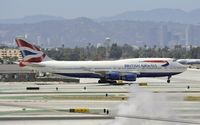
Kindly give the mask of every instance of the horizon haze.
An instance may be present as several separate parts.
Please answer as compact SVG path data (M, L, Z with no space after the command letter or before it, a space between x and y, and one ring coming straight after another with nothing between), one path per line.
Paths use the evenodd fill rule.
M100 0L102 1L86 0L82 1L78 0L61 0L57 1L53 0L19 0L0 0L0 19L10 19L21 18L26 16L39 15L43 14L41 15L61 16L67 19L75 18L79 17L98 18L110 16L114 16L114 15L129 11L144 10L150 10L160 8L165 8L180 9L185 11L189 11L200 8L200 1L198 0L175 0L177 1L171 0L166 1L160 0L153 0L153 2L149 0L122 0L124 1L116 0Z

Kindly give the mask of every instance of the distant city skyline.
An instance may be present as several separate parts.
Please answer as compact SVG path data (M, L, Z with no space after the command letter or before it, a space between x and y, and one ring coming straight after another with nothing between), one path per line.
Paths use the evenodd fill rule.
M26 16L45 14L46 15L61 16L68 19L72 18L81 17L98 18L106 16L114 16L114 15L128 11L143 10L148 10L160 8L167 8L180 9L186 11L191 11L191 10L200 8L200 0L146 0L94 0L0 0L0 19L5 19L20 18Z

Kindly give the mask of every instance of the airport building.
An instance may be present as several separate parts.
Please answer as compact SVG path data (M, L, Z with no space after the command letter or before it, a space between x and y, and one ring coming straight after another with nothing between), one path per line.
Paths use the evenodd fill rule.
M9 58L17 57L19 60L23 58L22 57L19 49L16 49L6 48L4 49L0 49L0 58L11 57Z
M20 68L18 65L6 64L1 64L0 67L0 82L16 82L25 81L23 82L28 81L36 81L36 74L35 72L31 70L25 69Z

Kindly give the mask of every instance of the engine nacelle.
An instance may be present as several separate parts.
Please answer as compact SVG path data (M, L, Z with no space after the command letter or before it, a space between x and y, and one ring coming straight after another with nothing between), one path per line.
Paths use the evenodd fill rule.
M106 79L113 80L117 80L132 81L136 81L137 75L136 74L130 73L122 74L118 72L111 72L106 74Z
M111 72L106 74L106 79L113 80L120 80L120 73L118 72Z
M132 73L130 73L122 75L121 80L128 81L136 81L137 75Z

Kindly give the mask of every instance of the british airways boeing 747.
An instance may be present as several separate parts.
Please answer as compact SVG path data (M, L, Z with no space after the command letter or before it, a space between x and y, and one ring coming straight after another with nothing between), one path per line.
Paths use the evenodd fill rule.
M170 58L139 58L125 59L110 61L57 61L50 58L44 53L36 46L30 43L25 39L20 37L16 37L16 42L21 52L23 58L24 59L18 63L22 67L26 67L35 70L37 70L45 72L49 72L62 75L71 77L86 78L100 78L99 83L117 83L115 82L119 80L126 81L136 81L136 78L143 77L168 77L167 81L169 84L171 76L184 72L187 68Z

